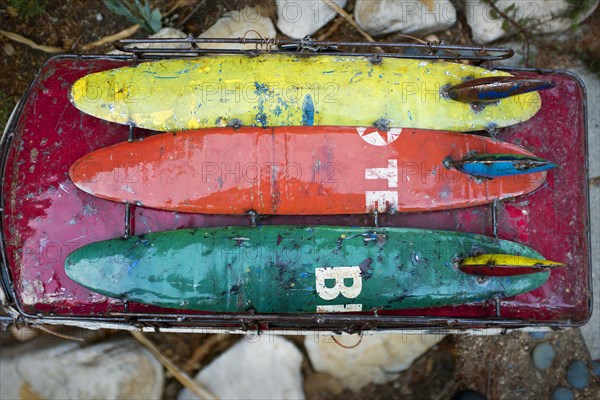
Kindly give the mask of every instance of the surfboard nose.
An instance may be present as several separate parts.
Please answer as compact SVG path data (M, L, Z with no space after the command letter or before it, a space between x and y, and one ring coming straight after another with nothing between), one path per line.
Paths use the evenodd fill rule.
M556 85L553 81L540 79L528 78L509 76L502 76L500 77L488 77L469 80L460 84L451 87L447 89L447 96L453 100L466 103L480 103L493 102L510 97L531 92L538 91L547 90L555 87Z
M566 264L548 260L532 258L507 254L483 254L477 256L465 258L459 262L459 269L465 273L473 275L492 276L498 277L509 276L516 276L544 272L554 269L567 267Z
M98 158L92 153L85 156L73 163L69 169L69 176L74 184L80 189L90 194L94 195L100 192L100 187L106 179L103 179L107 173L111 173L105 167L104 169Z
M134 243L121 239L109 240L90 243L74 251L67 256L64 263L65 272L70 279L95 292L111 297L124 299L128 297L128 293L132 290L130 277L134 272L143 254L136 244L143 239L137 239ZM99 286L103 287L101 291L97 290Z
M531 156L514 154L472 154L460 160L455 160L448 159L444 161L444 166L456 168L459 171L477 178L491 179L501 177L529 174L547 171L558 167L556 164L541 158Z

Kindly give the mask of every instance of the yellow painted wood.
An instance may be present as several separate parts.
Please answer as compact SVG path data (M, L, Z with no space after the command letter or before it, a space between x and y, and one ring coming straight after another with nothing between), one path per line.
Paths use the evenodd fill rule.
M245 126L327 125L338 126L370 126L380 119L386 121L390 126L465 131L484 129L491 124L504 127L529 119L540 109L541 101L537 92L510 97L476 110L470 105L448 99L443 94L444 88L472 78L511 75L506 73L455 63L399 59L385 59L377 66L364 57L306 56L265 54L256 57L240 56L209 56L191 59L154 61L88 75L75 82L70 93L72 103L83 112L109 121L161 131L170 131L225 126L238 120Z
M520 267L539 267L537 268L565 267L566 264L556 262L548 260L536 259L527 257L505 254L484 254L482 255L466 258L461 261L461 266L497 266Z

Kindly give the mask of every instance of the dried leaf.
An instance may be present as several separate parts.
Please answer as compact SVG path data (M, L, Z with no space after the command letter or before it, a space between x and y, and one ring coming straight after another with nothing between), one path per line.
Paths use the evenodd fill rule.
M183 371L162 353L143 333L136 331L131 331L132 336L149 350L174 377L185 387L201 399L217 400L219 398L203 387L196 381L191 378L188 374Z
M88 50L94 48L126 38L134 34L138 29L139 31L140 26L136 24L117 33L112 35L106 36L94 42L82 46L81 50Z
M0 34L4 36L13 41L24 44L36 50L39 50L48 53L62 53L67 51L61 48L43 45L40 45L29 39L18 34L12 32L8 32L0 29Z
M45 399L42 395L37 392L33 390L29 384L25 382L24 381L19 392L19 398L23 400L45 400Z

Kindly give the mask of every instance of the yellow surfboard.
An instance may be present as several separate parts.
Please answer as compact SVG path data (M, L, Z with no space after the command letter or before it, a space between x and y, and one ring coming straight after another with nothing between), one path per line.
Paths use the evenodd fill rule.
M242 56L207 56L198 58L162 60L90 74L75 82L70 93L71 102L81 111L108 121L160 131L172 131L232 125L255 126L283 126L304 125L404 127L461 131L483 130L491 126L504 127L524 121L532 117L542 106L538 92L521 94L490 103L472 104L451 100L445 92L450 87L472 79L511 75L507 73L455 63L388 58L377 64L364 57L313 56L265 54L256 57Z

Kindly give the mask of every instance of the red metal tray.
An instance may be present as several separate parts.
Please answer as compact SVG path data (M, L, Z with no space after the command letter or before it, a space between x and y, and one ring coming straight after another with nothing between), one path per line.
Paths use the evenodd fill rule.
M130 132L127 126L109 123L82 113L69 103L67 92L73 82L86 74L133 63L126 57L89 56L57 56L44 65L19 104L2 138L1 149L3 176L1 189L2 211L2 303L11 316L33 322L89 326L150 327L157 329L261 330L270 329L292 331L320 330L353 332L380 329L454 329L538 326L579 326L586 322L591 312L589 219L585 88L577 77L567 72L509 69L514 74L552 79L558 87L541 93L543 104L541 111L530 121L499 131L498 138L521 146L559 165L559 169L548 174L547 184L535 192L497 205L497 233L499 237L528 245L549 259L569 263L568 269L554 271L546 285L532 292L501 301L448 307L355 314L279 314L222 314L169 310L107 298L89 291L66 277L63 265L65 257L73 250L91 242L123 236L125 227L126 206L96 198L77 189L69 179L68 169L73 162L90 151L126 140ZM450 211L410 214L380 215L379 226L412 227L451 230L494 235L492 206L483 206ZM250 224L248 217L181 214L131 206L131 234L183 228ZM267 217L260 224L284 224L373 226L373 217L365 216ZM135 130L135 136L147 136L153 132Z

